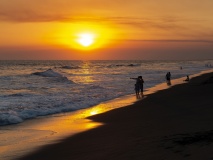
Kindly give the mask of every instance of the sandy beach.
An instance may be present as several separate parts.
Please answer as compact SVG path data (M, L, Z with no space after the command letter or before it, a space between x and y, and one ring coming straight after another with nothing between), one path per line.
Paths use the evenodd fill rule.
M183 159L196 160L208 160L213 159L213 108L212 103L213 91L213 73L208 73L191 79L189 83L185 83L173 86L167 89L156 92L145 97L142 101L138 101L132 105L127 106L89 117L89 119L95 122L101 123L102 125L86 131L64 139L54 144L45 145L34 152L24 156L18 160L60 160L58 159L68 160L72 159L77 160L96 160L100 159L123 160L179 160Z

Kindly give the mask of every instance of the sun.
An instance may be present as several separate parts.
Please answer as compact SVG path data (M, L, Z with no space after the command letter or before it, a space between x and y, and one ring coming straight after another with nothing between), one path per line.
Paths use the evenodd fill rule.
M78 37L77 42L82 45L82 46L87 47L93 44L94 42L94 35L90 33L82 33L78 35Z
M54 30L49 32L44 38L45 41L46 39L46 43L53 44L57 46L62 47L67 49L82 50L86 51L93 50L101 48L105 48L113 43L115 38L113 37L115 36L117 32L115 32L114 27L113 28L111 24L105 24L105 25L89 22L77 22L75 23L61 24L58 28ZM87 53L89 52L84 52Z

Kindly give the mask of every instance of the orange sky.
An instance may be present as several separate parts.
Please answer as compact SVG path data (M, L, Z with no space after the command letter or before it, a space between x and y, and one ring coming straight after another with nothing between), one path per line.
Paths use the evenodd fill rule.
M151 0L147 1L141 0L134 0L130 1L122 0L109 1L97 0L44 0L46 1L38 0L34 1L24 0L0 0L0 59L96 59L209 59L213 59L213 0L181 0L177 1L169 0ZM86 33L92 36L91 45L86 47L79 43L79 36Z

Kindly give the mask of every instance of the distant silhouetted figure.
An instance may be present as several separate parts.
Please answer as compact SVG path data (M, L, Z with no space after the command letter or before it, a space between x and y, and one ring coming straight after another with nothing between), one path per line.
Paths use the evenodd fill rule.
M171 73L169 72L167 72L166 76L166 80L168 85L171 85Z
M211 68L212 67L211 63L207 63L206 65L205 63L205 67L210 67Z
M132 79L136 80L135 89L136 97L139 98L140 98L140 92L142 97L143 97L143 85L144 81L142 77L143 76L138 76L138 78L129 78Z
M188 74L187 77L184 81L189 81L190 80Z

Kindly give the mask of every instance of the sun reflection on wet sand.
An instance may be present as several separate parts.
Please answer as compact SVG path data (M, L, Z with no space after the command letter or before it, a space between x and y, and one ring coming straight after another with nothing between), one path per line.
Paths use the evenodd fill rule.
M97 110L93 110L95 111L91 111L90 114L90 115L94 115L98 114Z

